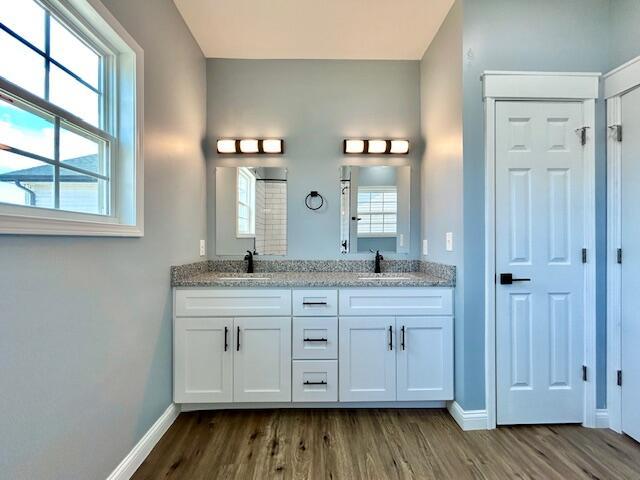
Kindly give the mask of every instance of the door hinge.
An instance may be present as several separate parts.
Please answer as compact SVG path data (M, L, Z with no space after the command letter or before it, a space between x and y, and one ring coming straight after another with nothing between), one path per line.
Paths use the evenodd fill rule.
M588 366L584 365L582 367L582 379L585 383L588 379L587 374L587 367Z
M622 250L623 249L619 248L617 250L617 263L620 264L622 263Z
M617 372L617 386L622 386L622 372L623 371L619 370Z
M581 252L581 255L582 263L587 263L587 249L585 248L583 248Z
M587 130L591 127L585 126L580 128L576 129L576 131L580 136L580 141L582 146L586 145L587 141Z
M609 129L614 132L615 138L618 142L622 142L623 137L622 130L622 125L618 124L619 125L613 125L609 126Z

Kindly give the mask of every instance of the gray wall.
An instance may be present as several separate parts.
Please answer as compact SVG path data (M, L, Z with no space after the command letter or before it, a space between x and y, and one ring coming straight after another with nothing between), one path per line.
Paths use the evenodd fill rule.
M610 0L611 8L610 60L609 67L611 69L615 68L640 55L640 1L636 0Z
M340 199L339 166L346 163L368 165L391 162L397 165L410 165L412 169L412 205L420 204L420 151L419 61L226 60L210 58L207 62L207 96L209 160L207 170L209 243L215 240L215 166L243 164L285 166L288 170L288 197L289 239L288 258L309 259L345 258L340 253ZM240 157L218 156L215 152L215 140L222 137L277 137L285 139L285 154L280 157ZM346 157L342 152L342 140L347 137L409 138L412 152L407 156L393 157ZM420 209L414 209L411 221L411 254L386 256L418 259L420 238ZM325 207L316 212L308 211L303 202L310 190L318 190L325 198Z
M461 402L465 409L484 409L484 207L484 124L481 75L484 70L596 71L603 72L608 68L609 24L610 2L606 0L539 0L535 2L506 0L464 0L463 71L464 93L463 125L464 131L464 274L465 316L464 320L465 390ZM604 406L605 398L604 366L605 354L605 259L603 254L606 240L606 184L604 102L597 103L596 142L596 174L598 277L597 285L598 299L597 305L598 345L598 407Z
M205 168L200 146L205 127L205 61L171 0L155 0L151 9L148 2L124 0L102 0L145 51L145 237L139 239L12 236L0 236L0 411L0 477L10 479L105 479L172 402L172 301L169 283L169 265L198 260L198 241L205 236Z
M462 4L459 0L453 6L434 39L422 58L420 87L421 101L421 128L425 146L422 162L422 238L427 239L429 252L425 259L436 262L455 265L457 269L457 283L455 303L455 388L456 398L464 398L464 386L465 382L464 315L463 224L462 145L463 141L462 120L462 33L463 13ZM453 232L454 249L451 253L445 250L445 232Z

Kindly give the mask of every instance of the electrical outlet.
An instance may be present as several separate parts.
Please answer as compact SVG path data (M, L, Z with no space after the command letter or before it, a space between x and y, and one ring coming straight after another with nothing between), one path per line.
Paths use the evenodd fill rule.
M428 241L427 239L423 239L422 254L425 256L429 255L428 254Z
M398 239L398 243L400 247L404 247L404 236L403 234L399 234Z
M445 238L446 250L447 251L453 251L453 233L451 232L446 232Z
M201 241L200 239L199 251L199 255L202 257L206 255L206 241L202 239Z

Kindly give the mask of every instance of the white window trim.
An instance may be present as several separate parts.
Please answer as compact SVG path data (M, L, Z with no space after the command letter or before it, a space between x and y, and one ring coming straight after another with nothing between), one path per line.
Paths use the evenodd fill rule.
M607 408L609 419L609 428L622 434L621 388L617 383L617 371L622 369L622 322L622 267L617 260L617 249L622 247L622 219L621 215L622 201L621 195L622 161L621 143L616 140L614 131L607 128L607 278L607 358L606 362L607 380ZM630 61L604 75L604 88L607 110L607 126L621 125L622 120L622 96L630 91L640 87L640 56Z
M116 83L117 98L106 98L105 101L127 105L129 108L119 108L119 119L107 119L112 123L112 130L118 133L114 148L118 151L112 177L114 204L114 210L111 216L106 216L14 205L0 204L0 234L56 235L133 237L142 237L144 233L144 171L143 148L144 114L144 51L118 21L99 0L42 0L43 4L88 36L94 38L101 44L109 45L109 49L118 56L119 76L105 80Z
M488 429L496 428L496 333L495 204L495 103L501 100L518 100L569 101L582 102L584 109L584 125L590 127L589 132L593 132L595 123L595 102L599 94L599 73L543 72L508 72L488 71L483 74L483 94L485 106L485 298L485 397ZM583 427L596 427L596 362L595 251L595 134L588 134L583 153L585 171L584 180L585 219L584 247L593 253L585 265L584 278L584 363L592 373L584 386L583 413Z
M256 176L246 167L239 167L237 171L236 182L236 238L255 238L256 236L255 232L256 208ZM239 198L238 179L239 175L245 175L252 178L250 187L253 189L252 196L253 206L249 205L251 218L250 217L250 222L253 232L248 234L239 232L238 225L238 207L241 202Z

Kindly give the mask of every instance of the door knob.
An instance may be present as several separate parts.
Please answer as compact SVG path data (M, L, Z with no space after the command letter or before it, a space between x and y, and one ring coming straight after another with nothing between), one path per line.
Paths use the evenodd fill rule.
M532 280L529 278L513 278L513 274L511 273L501 273L500 276L500 284L503 285L509 285L515 282L527 282Z

